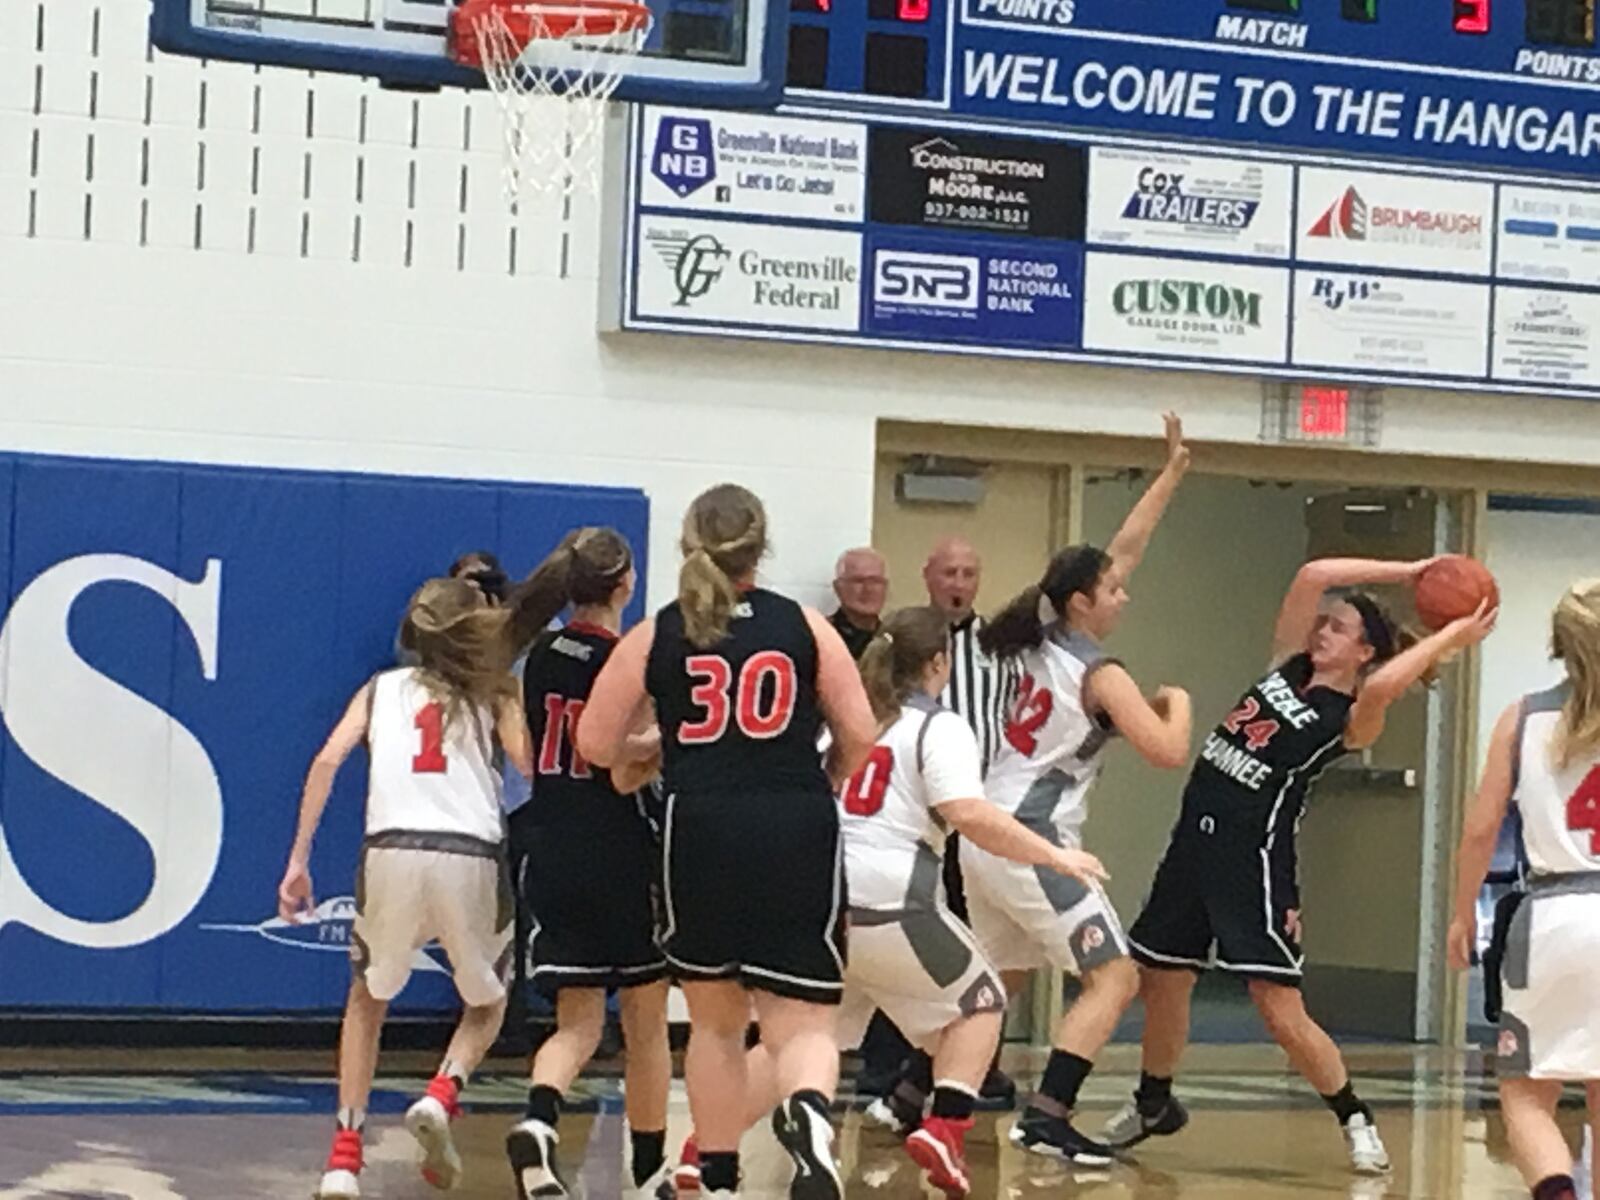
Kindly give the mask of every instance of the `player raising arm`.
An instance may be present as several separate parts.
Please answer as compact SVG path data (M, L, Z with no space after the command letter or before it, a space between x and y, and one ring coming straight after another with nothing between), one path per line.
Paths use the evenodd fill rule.
M1117 1148L1180 1130L1188 1116L1170 1090L1188 1035L1190 995L1199 973L1214 965L1248 980L1249 993L1275 1040L1340 1120L1352 1164L1359 1172L1382 1173L1390 1163L1368 1108L1355 1094L1339 1049L1307 1012L1299 989L1303 965L1295 835L1310 785L1334 760L1377 741L1392 703L1432 671L1442 658L1479 641L1492 629L1496 614L1485 606L1408 648L1384 608L1362 591L1328 592L1371 584L1412 584L1433 560L1406 563L1330 558L1302 566L1283 601L1273 638L1272 667L1207 738L1185 788L1180 814L1143 911L1130 932L1146 1011L1141 1081L1134 1099L1106 1126L1106 1140Z

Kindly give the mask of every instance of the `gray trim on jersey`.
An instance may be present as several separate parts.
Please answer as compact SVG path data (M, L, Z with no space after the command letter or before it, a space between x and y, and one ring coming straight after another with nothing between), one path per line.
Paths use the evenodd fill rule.
M863 926L877 926L895 923L910 915L938 910L940 906L940 885L942 881L943 860L926 842L919 842L915 848L915 854L908 884L902 905L894 908L850 908L851 924Z
M1015 819L1027 828L1055 844L1060 845L1059 836L1053 820L1054 813L1067 789L1075 785L1076 779L1057 768L1052 768L1032 781L1014 813Z
M386 830L368 834L364 839L360 850L392 849L420 850L464 855L474 857L496 859L503 857L503 843L491 842L466 834L451 832L396 830Z
M1600 870L1536 875L1530 880L1529 889L1533 898L1542 898L1557 895L1583 895L1600 894Z
M915 745L915 757L918 774L922 773L924 766L924 747L927 735L933 719L941 712L947 711L937 700L923 692L918 691L906 700L903 706L925 714L924 719L919 729Z
M1060 835L1053 822L1053 814L1066 790L1076 783L1072 776L1054 768L1034 780L1013 814L1018 822L1054 845L1061 845ZM1091 895L1091 889L1076 878L1062 875L1044 866L1034 866L1032 869L1042 891L1056 912L1065 913Z
M1085 669L1080 682L1079 704L1084 714L1094 728L1073 754L1080 761L1090 761L1115 734L1114 728L1103 724L1090 711L1088 688L1090 681L1097 672L1109 666L1123 665L1120 659L1110 656L1100 645L1087 635L1077 631L1067 631L1058 626L1047 635L1052 643L1079 661Z
M1512 780L1511 785L1513 802L1521 777L1522 748L1528 719L1532 714L1560 711L1566 703L1571 684L1565 681L1546 689L1525 695L1520 701L1512 748L1511 767Z
M1526 989L1529 981L1531 957L1531 928L1534 908L1537 901L1531 898L1518 907L1507 929L1501 964L1501 973L1504 986L1511 989Z

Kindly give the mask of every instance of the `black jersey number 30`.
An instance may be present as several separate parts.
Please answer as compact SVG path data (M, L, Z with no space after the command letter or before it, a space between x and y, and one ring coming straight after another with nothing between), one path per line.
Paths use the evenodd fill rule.
M727 733L732 718L742 735L753 740L770 740L786 732L793 717L797 692L797 674L793 660L782 652L768 650L752 655L743 665L735 682L731 664L721 655L696 655L686 659L686 669L693 682L690 698L702 715L679 725L677 736L680 745L704 745L716 742Z

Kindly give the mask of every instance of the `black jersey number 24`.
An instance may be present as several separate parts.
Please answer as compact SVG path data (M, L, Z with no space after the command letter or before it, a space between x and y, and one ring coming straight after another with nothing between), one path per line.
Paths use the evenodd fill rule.
M692 682L690 699L700 714L680 724L676 737L681 745L706 745L720 740L734 723L742 735L753 740L770 740L787 731L793 717L797 693L797 673L793 660L783 652L770 650L756 653L744 662L735 680L732 664L723 656L710 654L689 656L685 665Z

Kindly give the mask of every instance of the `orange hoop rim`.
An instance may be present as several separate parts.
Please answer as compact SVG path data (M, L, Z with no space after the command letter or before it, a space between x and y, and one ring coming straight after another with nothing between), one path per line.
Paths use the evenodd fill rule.
M636 0L465 0L456 9L451 20L450 52L459 64L481 70L484 62L477 28L482 20L496 15L520 50L537 41L558 40L570 37L607 37L646 30L653 19L649 6Z

